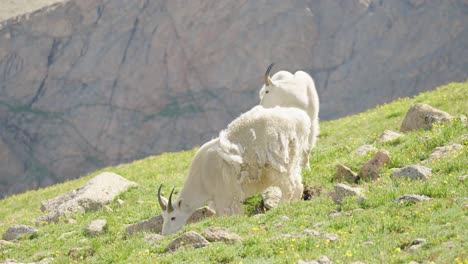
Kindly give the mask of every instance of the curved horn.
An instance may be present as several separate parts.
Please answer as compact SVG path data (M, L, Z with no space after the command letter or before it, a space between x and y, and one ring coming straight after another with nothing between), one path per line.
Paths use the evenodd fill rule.
M168 207L167 212L169 213L173 211L174 209L172 203L172 197L175 187L173 187L169 197L168 203Z
M163 211L165 211L167 207L166 206L163 202L161 198L161 194L160 194L162 186L162 184L161 184L158 190L158 198L159 204Z
M272 68L274 65L274 63L270 64L266 71L264 78L265 78L264 83L265 81L265 86L269 86L273 84L273 83L270 77L270 72Z

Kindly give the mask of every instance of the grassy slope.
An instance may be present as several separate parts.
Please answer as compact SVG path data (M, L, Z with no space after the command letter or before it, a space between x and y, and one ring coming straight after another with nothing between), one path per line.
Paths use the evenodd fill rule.
M71 261L67 255L69 248L88 245L96 250L95 255L85 258L88 263L241 263L295 263L298 259L311 260L326 255L336 263L348 263L354 261L362 261L368 263L407 263L411 260L427 263L468 263L467 244L467 180L460 182L457 177L468 173L467 141L463 142L460 136L468 132L458 118L452 123L436 127L431 131L413 132L395 143L376 146L390 151L393 164L383 171L383 177L376 182L359 184L367 191L367 200L360 206L350 198L341 206L336 206L326 194L334 188L332 178L337 163L344 163L356 171L371 157L351 157L349 153L361 145L372 143L377 136L386 129L397 131L408 108L416 102L423 102L450 113L455 116L468 115L468 82L446 85L432 92L422 94L412 99L405 98L360 114L321 124L321 137L310 161L311 170L304 172L304 184L321 189L321 194L310 201L302 201L282 205L258 218L243 216L211 219L188 226L186 230L202 231L209 226L223 226L244 237L243 242L237 245L213 244L206 248L181 250L173 254L164 252L164 248L176 235L168 237L155 245L150 245L142 241L144 234L125 236L125 225L145 219L160 213L156 200L156 190L161 182L166 186L181 186L194 151L164 154L101 170L112 171L141 184L118 197L126 202L121 207L115 202L110 205L114 212L99 211L76 216L77 224L52 224L39 227L41 233L35 238L18 241L17 246L0 249L0 261L11 257L24 262L37 260L41 257L33 257L34 253L48 251L58 263L67 263ZM78 187L100 172L99 171L85 177L51 187L14 196L0 201L0 234L15 223L31 224L31 220L40 217L39 202ZM433 176L425 182L392 181L389 177L389 168L418 163L423 155L428 156L434 148L451 142L463 144L465 149L448 159L440 160L426 165L432 168ZM336 234L341 237L334 242L318 237L307 237L269 242L270 238L280 234L301 232L305 227L323 232ZM82 229L94 219L105 218L109 226L107 234L96 237L89 237L83 233ZM409 193L426 195L432 197L431 201L413 205L391 203L393 199ZM405 248L414 238L424 238L428 240L419 251L411 252ZM360 207L365 210L330 219L329 214L334 211L349 211ZM65 239L56 240L63 232L78 231ZM291 218L278 228L273 227L285 215ZM452 243L454 248L443 246L444 241ZM362 246L364 241L372 241L374 245Z

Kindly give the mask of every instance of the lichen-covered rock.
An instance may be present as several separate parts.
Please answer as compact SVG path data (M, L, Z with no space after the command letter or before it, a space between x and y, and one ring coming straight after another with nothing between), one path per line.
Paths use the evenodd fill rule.
M82 187L41 202L41 210L47 213L39 219L38 222L57 222L60 216L65 216L72 215L76 213L84 213L90 211L97 210L104 207L108 203L112 202L115 197L129 188L137 185L135 182L129 181L121 176L111 172L103 172L90 180Z
M463 146L460 144L451 144L444 146L440 147L436 147L430 155L428 159L428 160L432 160L445 158L447 157L454 156L462 150L463 150Z
M433 124L446 122L452 119L451 115L426 104L419 103L412 106L408 111L401 125L400 130L402 132L408 132L421 129L426 130L432 130Z
M337 170L334 176L334 179L337 181L344 181L348 183L356 183L359 179L357 173L356 173L346 166L341 164L338 164L337 166Z
M359 178L362 180L374 180L378 178L379 176L380 170L391 161L389 152L385 150L379 150L372 158L363 165L361 169L359 174Z
M100 220L95 220L93 221L84 229L87 234L92 235L97 235L105 233L107 228L107 222L106 220L98 219Z
M377 143L384 143L393 141L404 136L404 135L401 134L390 130L386 130L374 141Z
M270 187L261 193L264 207L269 210L273 208L277 207L280 202L282 195L280 188L276 187Z
M422 201L428 201L432 198L430 198L424 195L409 194L400 197L394 200L393 201L393 202L398 203L403 202L418 203Z
M352 156L364 156L368 154L369 153L378 151L378 150L375 146L368 144L367 144L359 147L350 154Z
M2 235L2 239L8 241L14 240L20 238L24 236L33 236L37 235L38 231L36 228L26 225L21 224L17 224L12 226L8 228L4 234Z
M345 184L337 184L335 185L334 186L335 192L330 193L330 195L334 202L340 204L345 197L347 197L358 196L360 200L364 199L363 189L362 188L354 187L349 186Z
M413 180L425 180L430 176L432 172L431 169L420 165L410 165L402 168L394 172L389 176L392 178L405 178Z
M227 229L222 227L210 227L203 231L202 236L206 238L209 242L216 242L220 241L229 244L234 244L239 242L242 240L240 236L236 234L231 232Z
M194 231L190 231L185 233L178 237L168 244L167 249L169 251L175 251L182 247L191 247L198 248L203 247L208 245L209 243L205 238L196 232Z

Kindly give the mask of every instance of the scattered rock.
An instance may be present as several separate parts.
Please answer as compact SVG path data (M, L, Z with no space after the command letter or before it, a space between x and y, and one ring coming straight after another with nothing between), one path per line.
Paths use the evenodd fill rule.
M330 233L322 233L318 231L310 229L306 229L302 231L302 232L294 234L282 234L274 237L270 239L271 242L283 239L298 238L300 238L306 236L310 236L321 237L330 240L331 242L336 241L339 237L338 235Z
M7 229L7 231L2 235L2 239L8 241L14 240L28 235L31 236L36 236L38 232L38 230L33 227L26 225L18 224L20 225L15 225Z
M225 228L221 227L209 227L209 228L205 230L202 234L202 236L206 238L209 242L215 242L220 241L229 244L233 244L237 243L241 241L241 237L240 236L236 234L231 232Z
M375 147L375 146L367 144L359 147L350 154L352 156L364 156L371 152L375 152L379 150Z
M144 232L161 233L162 229L163 221L164 221L162 215L158 215L158 216L153 217L139 222L134 224L131 224L126 227L126 233L130 235L135 233L138 232Z
M338 217L342 215L342 212L334 212L329 214L329 218L334 218Z
M372 241L366 241L361 244L364 246L370 246L374 245L374 242Z
M68 237L77 233L76 231L70 231L72 232L67 232L60 235L57 239L58 240L62 240Z
M123 200L119 199L116 200L116 201L119 206L123 206L124 202Z
M345 181L349 183L357 183L357 182L359 179L357 173L353 172L351 169L344 165L340 164L337 165L337 170L334 176L334 179L337 181Z
M441 243L441 246L449 249L453 249L455 247L455 243L451 241L448 241Z
M72 224L76 224L77 222L77 220L70 218L68 219L67 220L66 218L65 223Z
M393 141L404 136L404 135L401 134L390 130L386 130L374 141L377 143L384 143Z
M340 204L345 197L354 196L358 196L363 199L364 197L362 188L353 187L343 184L337 184L334 186L335 192L330 193L330 195L334 202Z
M146 242L150 244L153 244L157 242L158 241L162 240L164 237L164 236L157 234L151 234L146 236L142 239Z
M53 252L52 252L48 250L44 251L41 251L34 254L33 253L32 259L36 261L36 260L41 261L48 258L52 258L50 257L53 256Z
M468 175L462 175L464 176L459 176L458 180L462 182L464 182L468 177Z
M287 221L291 219L287 216L285 214L284 216L283 214L280 218L281 221Z
M371 159L363 165L360 171L359 175L360 179L369 180L373 180L378 179L380 170L386 165L390 163L390 155L388 151L384 150L379 150L373 157L372 159Z
M393 200L393 202L398 203L403 202L418 203L422 201L427 201L432 199L424 195L408 194L410 195L405 195L400 197L397 199Z
M9 247L16 246L16 244L12 242L4 240L0 240L0 250L4 248Z
M78 247L70 249L68 253L68 256L75 260L81 260L91 256L94 255L95 251L91 246L85 246L83 247Z
M208 218L212 217L216 215L216 212L210 208L206 206L199 208L191 215L191 217L187 220L187 224L194 223L201 221L206 218Z
M167 249L165 250L174 252L175 251L182 247L189 247L200 248L205 246L209 244L209 242L202 236L196 232L192 231L190 231L185 233L178 237L168 244Z
M139 200L135 203L139 204L139 205L144 203L144 201L140 200Z
M105 233L107 228L106 225L107 225L107 221L105 220L99 219L101 220L95 220L90 223L85 229L85 232L90 235L97 235Z
M405 178L413 180L425 180L432 174L431 169L420 165L410 165L405 167L404 167L396 171L389 176L392 178Z
M426 244L426 239L418 238L414 240L409 244L409 246L408 250L413 251L419 249L425 242Z
M264 207L268 210L277 207L281 199L282 195L280 188L276 187L270 187L261 193Z
M41 202L41 210L47 213L39 219L38 222L46 221L47 222L57 222L61 216L73 215L77 213L83 213L100 209L105 205L113 201L116 196L122 192L126 191L130 187L138 185L114 173L108 172L103 172L92 179L82 187Z
M430 160L443 158L449 156L451 156L457 153L463 149L463 146L459 144L451 144L446 146L440 147L436 147L430 155L428 159Z
M299 264L333 264L333 263L328 257L324 256L323 255L320 259L311 261L306 261L300 260L296 263Z
M449 121L452 119L452 116L445 112L441 111L426 104L414 104L408 111L401 125L400 130L402 132L409 132L415 130L421 129L428 130L432 129L433 124L440 122L441 123Z

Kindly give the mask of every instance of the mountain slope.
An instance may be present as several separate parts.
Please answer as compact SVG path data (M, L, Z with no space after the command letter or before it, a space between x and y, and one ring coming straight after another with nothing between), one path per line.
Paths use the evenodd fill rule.
M78 246L91 246L95 251L94 255L85 257L85 261L91 263L265 263L295 263L298 259L313 260L325 255L336 263L348 263L354 261L362 261L366 263L406 263L410 261L442 263L463 263L467 261L466 246L468 235L467 226L467 180L459 181L459 176L468 174L467 139L460 136L468 134L466 126L459 117L468 114L468 82L449 84L431 92L421 94L412 99L404 98L359 114L321 124L321 136L310 160L311 170L303 173L305 184L320 193L311 200L282 205L260 217L243 216L224 218L214 218L188 226L186 230L202 231L209 226L223 226L245 238L242 243L235 245L215 244L199 249L188 249L172 253L164 253L165 246L176 236L168 237L152 246L142 240L143 234L125 236L125 224L134 223L161 213L155 198L157 187L161 184L180 188L195 150L176 153L168 153L100 170L114 172L141 184L118 197L126 202L121 206L116 202L110 204L111 212L103 210L76 216L77 223L66 224L62 222L38 227L40 231L38 237L16 241L17 246L5 246L0 249L0 261L11 258L21 261L36 261L45 254L54 257L57 263L69 262L68 250ZM383 170L381 180L357 184L367 190L366 199L362 204L357 204L355 199L348 199L340 206L333 203L326 193L333 190L335 167L336 163L344 163L356 171L372 156L353 157L348 154L363 144L371 144L380 133L388 129L397 131L406 112L412 104L420 102L426 103L449 113L456 117L453 122L435 127L430 131L409 132L404 138L393 143L374 145L388 150L391 154L392 163ZM79 187L100 171L82 178L35 191L12 196L0 201L0 234L15 223L31 224L31 220L40 217L39 202L69 190ZM426 165L432 168L433 176L426 181L399 181L389 179L390 168L418 163L436 147L445 145L452 142L462 144L465 148L454 156ZM318 237L305 237L270 241L273 237L287 233L297 233L307 228L338 235L338 240L334 241ZM85 235L82 229L94 219L105 218L109 226L106 234L95 237ZM398 204L391 201L405 194L419 194L429 196L432 200L416 204ZM412 251L407 248L416 237L426 239L426 243L418 250ZM250 212L257 199L251 199L245 206ZM333 218L328 215L336 211L349 212ZM63 233L74 231L70 236L57 240ZM286 215L290 220L284 221ZM352 211L359 208L364 210Z

